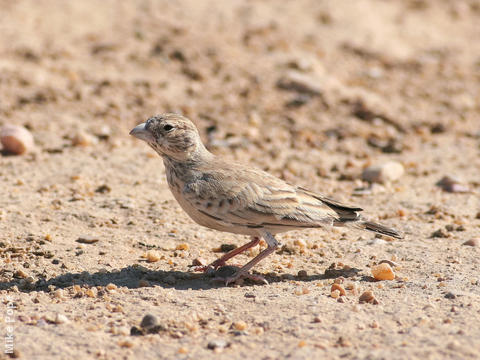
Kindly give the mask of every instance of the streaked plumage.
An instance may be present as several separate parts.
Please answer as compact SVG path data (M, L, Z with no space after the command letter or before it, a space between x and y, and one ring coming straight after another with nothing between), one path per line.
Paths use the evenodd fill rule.
M197 130L191 121L182 116L174 114L165 114L152 117L132 130L131 134L145 141L163 157L169 186L176 200L192 219L199 224L216 230L251 236L253 239L242 251L258 243L258 238L263 237L269 246L254 259L238 271L233 277L226 279L227 284L245 275L259 261L275 250L279 244L274 238L275 234L296 229L313 228L329 225L338 226L348 226L364 229L399 238L402 237L397 231L366 220L359 214L361 208L343 204L324 196L290 184L261 170L232 162L228 162L213 155L203 145ZM216 268L225 264L226 260L241 252L237 249L213 263L210 267Z

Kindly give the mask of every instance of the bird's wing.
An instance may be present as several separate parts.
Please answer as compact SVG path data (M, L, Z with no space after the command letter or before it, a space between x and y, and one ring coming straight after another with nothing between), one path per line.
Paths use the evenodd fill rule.
M260 170L236 167L226 172L215 170L205 171L194 181L185 185L184 193L187 201L199 211L224 225L255 227L289 227L293 228L312 227L344 221L350 221L355 219L360 208L348 206L301 188L290 185L280 179Z

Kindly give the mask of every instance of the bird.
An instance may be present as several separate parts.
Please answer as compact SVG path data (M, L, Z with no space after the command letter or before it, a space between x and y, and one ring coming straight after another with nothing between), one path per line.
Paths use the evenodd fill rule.
M226 267L227 260L259 244L262 237L268 246L250 261L241 267L236 268L233 274L219 279L227 285L247 278L268 284L264 277L251 274L250 270L262 260L274 252L281 245L274 236L287 231L330 226L343 226L367 230L394 238L404 237L399 231L369 220L361 215L362 208L355 206L344 204L329 197L289 183L262 170L243 164L224 159L211 153L205 146L194 123L184 116L172 112L153 116L130 131L130 135L144 141L163 158L167 182L174 197L183 210L198 224L208 228L224 232L250 236L250 242L232 250L208 265L200 267L196 270L213 273L220 268Z

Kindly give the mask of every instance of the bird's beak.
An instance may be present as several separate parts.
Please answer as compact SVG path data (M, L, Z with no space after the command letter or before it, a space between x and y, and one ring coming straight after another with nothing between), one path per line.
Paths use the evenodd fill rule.
M132 129L129 134L136 137L137 138L143 140L147 142L153 142L154 140L153 135L145 128L146 123L141 123Z

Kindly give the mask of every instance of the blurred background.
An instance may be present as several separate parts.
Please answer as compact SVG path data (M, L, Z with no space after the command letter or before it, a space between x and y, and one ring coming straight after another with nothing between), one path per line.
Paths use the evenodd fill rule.
M453 130L478 135L478 105L480 61L479 25L480 6L477 1L365 1L351 2L309 1L234 1L226 3L211 1L88 1L76 2L54 1L2 1L0 49L0 122L26 125L33 130L41 150L62 148L77 136L79 142L110 138L112 144L121 145L131 127L153 114L170 111L184 113L198 124L209 147L227 148L236 157L278 170L291 163L293 176L297 171L325 175L334 164L317 151L331 151L361 159L380 152L399 153L411 150L431 135ZM296 151L284 151L286 146Z
M184 271L196 256L216 258L210 249L227 242L239 243L238 237L198 228L179 208L167 188L161 159L142 142L128 136L129 130L155 113L179 112L194 120L207 147L216 154L260 167L288 181L365 208L367 214L407 233L407 239L390 243L371 242L370 234L314 231L280 237L283 243L292 244L297 236L303 236L309 249L316 249L311 257L289 257L288 266L275 268L279 273L299 271L309 258L309 272L322 273L330 263L340 260L355 267L370 263L374 257L405 260L403 274L411 279L410 300L429 301L422 285L428 284L441 299L446 313L451 309L431 273L452 279L453 288L478 293L478 286L463 282L454 275L466 270L466 277L479 277L473 268L463 269L445 256L456 256L468 264L478 264L479 254L460 244L479 235L480 217L478 196L480 165L480 2L475 0L396 0L316 1L233 0L229 1L187 0L178 1L154 0L124 1L0 0L0 126L21 126L29 131L16 133L28 152L16 157L3 148L0 158L0 242L5 262L0 289L22 286L19 278L48 279L58 287L67 275L127 269L148 249L158 246L165 259L148 266L170 271ZM104 281L137 289L136 277L123 270ZM357 339L356 324L349 323L352 343L370 342L371 333ZM468 350L479 336L471 332L457 339ZM480 312L464 313L464 331L475 331L468 323ZM383 289L385 301L397 301L395 289ZM420 349L416 333L405 330L405 338ZM387 162L391 165L376 175L365 170ZM430 336L430 342L446 343L443 330ZM397 304L399 312L416 319L414 309ZM75 240L84 237L100 240L93 245L79 245ZM168 250L186 242L191 250L182 252ZM273 270L268 260L258 269L265 273ZM35 348L40 332L28 340ZM68 306L79 307L78 301L69 298ZM232 289L232 304L239 300Z
M178 112L189 117L199 126L203 139L212 151L246 162L251 162L288 180L341 189L349 195L364 167L378 161L399 160L416 175L446 168L446 154L465 154L464 145L475 159L479 150L470 141L479 137L480 49L480 3L476 1L430 1L426 0L333 2L329 1L142 1L113 1L3 1L0 16L0 124L24 125L31 130L41 154L62 154L64 158L94 154L107 156L115 148L128 152L131 147L146 146L128 138L129 129L155 113ZM471 165L471 159L460 157L454 167ZM418 167L419 154L428 166Z
M54 148L68 144L65 138L74 136L77 130L97 135L105 124L120 140L132 126L153 114L169 111L180 112L190 117L201 127L203 136L210 146L238 148L247 161L250 150L276 151L285 147L352 152L359 157L382 150L385 142L393 152L405 148L405 137L409 138L408 147L415 147L415 140L448 130L474 131L473 126L478 125L478 105L480 56L479 29L480 6L477 1L362 1L351 2L311 1L124 1L32 1L1 1L0 28L1 74L0 83L0 121L28 125L37 135L36 140L41 148Z

